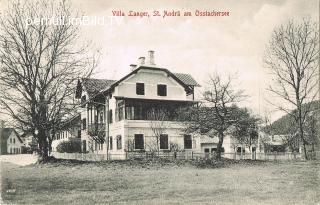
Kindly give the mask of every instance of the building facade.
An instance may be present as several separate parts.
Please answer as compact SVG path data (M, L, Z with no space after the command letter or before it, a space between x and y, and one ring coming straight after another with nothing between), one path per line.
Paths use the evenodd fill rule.
M130 72L125 76L119 80L98 79L86 78L79 80L77 85L75 98L82 104L78 111L80 115L81 129L80 133L82 152L86 153L107 154L109 159L125 159L130 152L151 152L162 153L174 151L205 153L212 153L215 149L217 145L215 138L204 137L200 135L188 133L185 130L186 126L180 118L180 114L183 109L193 106L198 106L199 101L195 100L195 89L200 86L191 75L182 73L174 73L165 68L157 67L154 62L154 51L149 51L148 61L143 57L139 58L139 65L130 65ZM223 145L226 152L232 152L234 148L230 137L228 136L225 140Z
M3 128L1 129L0 130L0 137L1 143L0 141L1 146L0 151L1 154L21 154L24 146L23 142L17 132L12 128Z
M57 152L57 148L60 143L67 141L72 141L75 143L80 143L81 139L81 125L80 116L78 113L77 115L67 118L59 129L56 133L51 146L52 150L50 151L55 152Z

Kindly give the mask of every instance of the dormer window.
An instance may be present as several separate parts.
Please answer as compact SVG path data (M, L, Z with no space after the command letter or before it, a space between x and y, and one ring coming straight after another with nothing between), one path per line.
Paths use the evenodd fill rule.
M144 95L145 94L145 90L144 83L136 83L136 94L139 95Z
M162 84L158 84L157 87L157 92L158 96L167 96L167 85Z

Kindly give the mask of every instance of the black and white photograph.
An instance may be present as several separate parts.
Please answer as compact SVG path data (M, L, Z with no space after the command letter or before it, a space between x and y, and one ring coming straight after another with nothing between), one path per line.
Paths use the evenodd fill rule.
M89 204L189 205L197 204L234 205L320 205L320 67L319 44L320 0L131 0L0 0L0 204Z

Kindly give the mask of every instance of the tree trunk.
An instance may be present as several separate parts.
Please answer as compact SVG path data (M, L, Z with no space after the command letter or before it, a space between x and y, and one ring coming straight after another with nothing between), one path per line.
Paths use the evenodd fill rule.
M303 149L306 161L307 159L308 161L308 158L306 148L306 142L304 138L304 134L303 125L301 117L299 119L299 121L300 137L303 144ZM299 114L300 116L301 116L301 114ZM301 112L300 110L299 112Z
M158 135L156 141L157 139L157 146L156 144L157 148L157 155L159 159L160 153L160 146L159 141L159 137Z
M37 161L44 163L42 162L47 162L48 160L48 153L49 149L48 148L48 144L47 140L46 131L44 129L40 129L39 132L38 136L40 152L39 153L39 160Z
M223 132L219 132L221 133L218 133L219 142L218 143L216 153L216 160L221 160L222 144L223 144L224 136Z

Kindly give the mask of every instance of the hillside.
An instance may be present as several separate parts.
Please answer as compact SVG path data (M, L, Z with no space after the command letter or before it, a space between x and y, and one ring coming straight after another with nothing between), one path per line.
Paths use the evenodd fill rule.
M294 120L292 116L288 114L287 114L275 121L269 126L264 127L263 130L268 133L277 135L286 134L292 132L295 125ZM302 106L305 108L308 106L312 107L311 108L311 112L310 116L313 116L319 128L320 126L320 101L313 101L309 103L308 103ZM295 112L295 110L291 112Z

